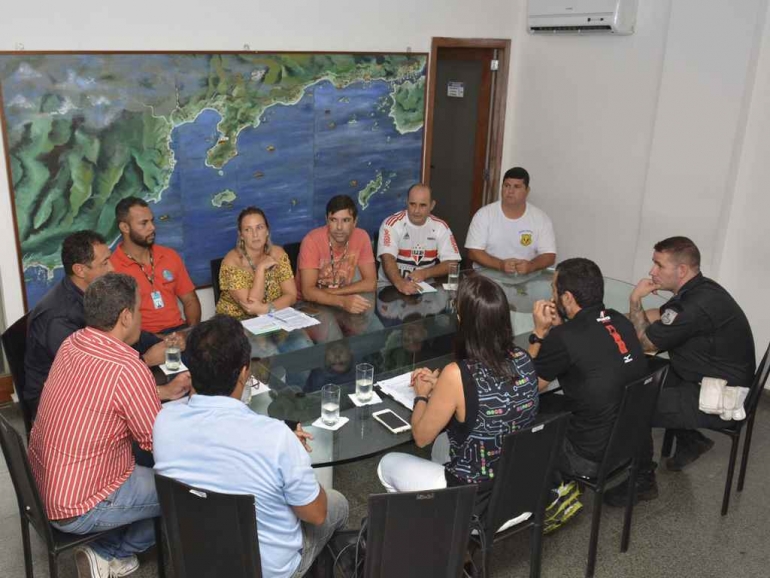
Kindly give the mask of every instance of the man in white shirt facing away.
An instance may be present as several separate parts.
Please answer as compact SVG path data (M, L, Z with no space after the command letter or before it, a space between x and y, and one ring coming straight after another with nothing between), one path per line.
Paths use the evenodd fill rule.
M474 263L474 267L485 267L515 274L528 274L553 265L556 260L556 242L551 219L541 210L527 201L530 190L529 183L529 174L524 168L516 167L507 171L504 175L500 201L484 206L474 215L468 233L465 246L468 251L468 256Z
M402 294L415 294L419 292L418 283L432 278L448 275L449 263L461 261L457 244L447 223L431 214L437 202L432 199L431 188L419 182L408 190L407 208L386 218L380 227L377 256L381 263L379 274L379 284L393 284Z

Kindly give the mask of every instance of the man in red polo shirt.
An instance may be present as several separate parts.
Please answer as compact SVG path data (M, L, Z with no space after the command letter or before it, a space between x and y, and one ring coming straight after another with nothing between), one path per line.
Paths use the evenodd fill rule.
M59 348L41 397L37 417L30 436L29 460L44 506L53 526L66 533L83 534L115 528L112 532L76 551L75 558L80 578L108 578L128 575L139 567L135 553L149 548L154 542L153 518L160 514L152 468L136 466L132 450L132 440L146 451L152 451L152 430L160 405L153 375L131 345L139 339L141 320L137 284L130 276L108 272L90 284L84 296L85 327L69 336Z
M135 197L126 197L118 203L115 210L117 222L123 239L110 257L114 271L130 275L137 280L141 296L142 330L153 333L163 334L200 323L201 307L194 287L180 256L172 249L155 244L155 230L153 214L145 200ZM184 320L177 304L177 297L183 304Z

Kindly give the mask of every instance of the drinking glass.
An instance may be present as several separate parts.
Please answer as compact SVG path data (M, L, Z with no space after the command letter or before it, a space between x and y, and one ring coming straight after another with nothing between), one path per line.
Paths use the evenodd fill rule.
M372 398L374 369L372 365L367 363L361 363L356 365L356 395L359 401L363 403L369 402Z
M165 366L170 371L175 371L179 369L181 365L181 352L178 335L173 334L170 336L166 337L165 342L166 346L165 355Z
M455 262L451 262L449 265L448 277L447 282L451 290L457 290L458 286L459 278L459 263Z
M325 425L332 426L336 424L339 419L340 395L340 386L332 384L328 384L322 387L321 420Z

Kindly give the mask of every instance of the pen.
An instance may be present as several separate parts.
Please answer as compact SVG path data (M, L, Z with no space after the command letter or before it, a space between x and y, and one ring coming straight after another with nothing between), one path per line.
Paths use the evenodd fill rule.
M412 282L416 284L418 293L422 294L423 292L422 288L421 288L417 282L414 282L414 281L410 274L406 275L406 279L411 282Z

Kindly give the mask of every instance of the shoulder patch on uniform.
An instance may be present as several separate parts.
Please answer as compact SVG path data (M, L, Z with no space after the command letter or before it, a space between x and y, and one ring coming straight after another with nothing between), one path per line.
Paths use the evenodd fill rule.
M671 325L675 320L679 312L672 308L670 308L665 310L661 316L661 322L665 325Z

